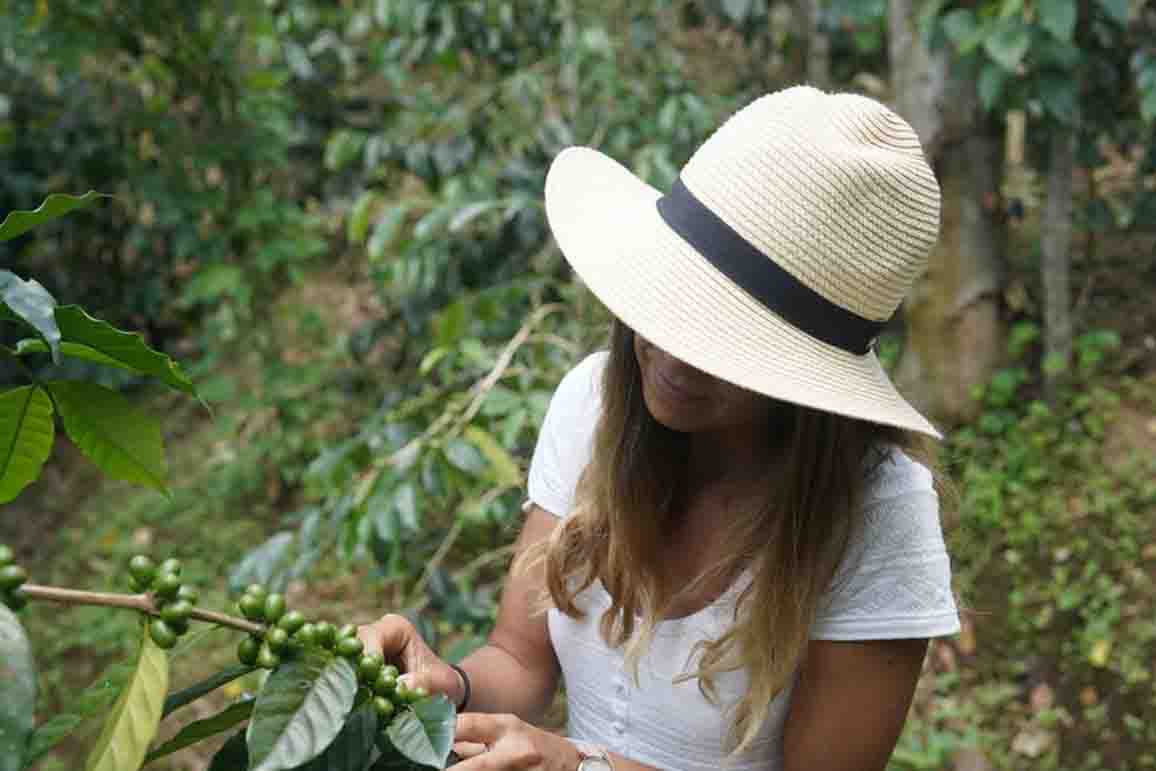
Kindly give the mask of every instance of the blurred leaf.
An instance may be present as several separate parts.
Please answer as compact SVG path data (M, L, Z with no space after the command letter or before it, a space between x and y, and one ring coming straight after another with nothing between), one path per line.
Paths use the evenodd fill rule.
M1127 24L1129 13L1129 4L1128 0L1098 0L1098 3L1111 19L1121 25Z
M35 280L22 280L17 275L6 270L0 270L0 308L8 311L4 318L22 321L38 334L45 341L54 362L59 362L60 354L59 345L62 336L53 313L56 309L56 301L46 289Z
M378 194L372 190L367 190L360 195L351 210L349 216L347 226L347 239L354 243L361 243L367 237L369 218L378 200Z
M977 32L978 24L974 10L966 8L957 8L943 15L941 22L942 27L948 39L958 47L964 46Z
M0 226L0 241L7 241L20 235L34 227L65 215L72 211L85 208L101 198L111 198L109 195L90 190L81 196L75 196L67 194L50 194L36 210L18 210L9 212Z
M492 200L474 203L463 207L458 210L449 221L448 229L452 233L458 232L467 226L476 218L487 212L503 206L503 201Z
M368 256L373 260L379 260L384 256L386 249L394 243L397 233L409 212L409 206L405 204L400 204L389 209L384 216L379 219L375 226L367 248Z
M52 449L55 428L52 402L45 390L38 385L21 387L0 392L0 504L10 502L29 484L37 478Z
M167 697L165 701L162 718L224 685L254 671L254 667L243 665L237 665L221 671L197 683Z
M175 389L197 397L196 388L177 363L168 356L148 346L140 334L119 330L106 322L91 316L79 306L69 305L56 308L56 319L64 341L79 344L120 364L124 368L155 377Z
M484 472L487 464L484 457L477 447L462 438L454 438L447 443L443 450L445 456L452 466L466 473L476 476Z
M1010 73L1015 73L1030 46L1030 30L1020 17L1001 18L993 33L985 38L983 42L984 49L992 59Z
M443 768L452 749L456 722L456 708L444 695L440 695L417 702L412 707L393 720L386 730L387 735L397 750L415 763L439 769Z
M998 103L1008 76L1005 70L996 64L989 62L984 62L978 81L978 92L984 108L989 111L993 110Z
M144 760L146 764L230 729L249 718L255 705L253 699L232 704L213 716L195 721L186 725L171 739L149 753Z
M1077 14L1075 0L1038 0L1036 7L1040 25L1060 41L1068 42L1072 40Z
M1057 75L1051 75L1040 78L1039 82L1040 96L1047 112L1056 120L1065 125L1070 125L1075 122L1077 106L1077 82L1074 78Z
M276 533L260 545L249 551L238 565L234 568L229 577L229 584L232 591L238 593L251 583L265 584L272 592L284 589L288 578L286 572L295 538L294 531L282 531Z
M7 606L0 604L0 771L20 771L23 767L33 730L38 688L38 679L36 667L30 644L17 617Z
M88 757L85 771L122 771L139 768L158 727L169 677L169 663L165 652L153 642L146 627L142 625L140 650L135 669L113 708L102 733Z
M67 433L77 447L106 474L112 478L142 484L161 491L167 491L166 480L167 472L160 424L156 419L136 409L121 394L94 383L71 381L54 381L46 384L58 407Z
M353 669L346 659L317 651L307 651L299 657L288 660L271 673L259 693L253 715L247 730L247 743L252 771L282 771L300 766L321 754L340 732L353 704L357 689L357 680Z
M513 487L522 485L522 476L519 466L513 458L490 433L476 426L468 426L464 432L465 436L477 447L493 469L495 481L500 485Z

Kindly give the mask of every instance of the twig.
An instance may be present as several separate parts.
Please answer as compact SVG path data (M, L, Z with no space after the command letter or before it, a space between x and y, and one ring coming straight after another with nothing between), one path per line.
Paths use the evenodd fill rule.
M84 591L27 583L22 585L21 591L28 599L54 602L69 605L98 606L118 608L137 611L152 616L160 617L160 611L148 594L127 594ZM252 634L264 634L265 626L214 611L194 607L189 618L232 628Z
M414 595L419 597L423 596L435 570L437 570L443 560L456 541L463 528L461 517L456 517L451 529L440 545L438 549L428 563L413 591Z

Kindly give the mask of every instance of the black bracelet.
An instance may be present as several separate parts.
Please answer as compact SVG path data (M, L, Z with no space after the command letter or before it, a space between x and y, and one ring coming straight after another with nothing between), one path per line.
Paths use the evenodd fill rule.
M456 708L458 712L464 711L470 700L472 693L472 688L470 679L466 672L460 666L453 664L448 665L459 674L462 680L464 689L464 693L461 701Z

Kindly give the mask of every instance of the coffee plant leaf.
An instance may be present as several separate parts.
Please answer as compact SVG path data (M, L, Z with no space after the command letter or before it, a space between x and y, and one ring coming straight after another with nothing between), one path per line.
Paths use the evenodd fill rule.
M160 721L169 678L169 663L165 652L153 642L146 627L142 626L141 646L135 669L113 708L98 739L89 756L85 767L86 771L121 771L140 768Z
M213 716L195 721L183 727L172 739L150 752L145 759L146 764L171 754L191 745L230 729L250 718L255 703L251 700L234 703Z
M371 760L378 728L378 718L371 704L367 703L353 710L339 734L322 754L300 767L298 771L365 771Z
M166 717L174 711L194 701L228 683L254 671L254 667L243 665L237 665L224 670L182 690L168 696L165 701L162 717Z
M81 725L98 715L105 714L118 697L134 671L133 661L121 661L112 665L93 683L70 700L68 711L59 713L36 728L30 740L25 763L30 765L46 754Z
M47 384L61 415L66 432L79 449L105 473L112 478L145 485L167 493L167 473L161 429L156 419L138 410L121 394L98 384L78 381L55 381Z
M0 392L0 504L10 502L29 484L37 478L52 449L55 429L52 402L45 390L37 384Z
M353 705L357 689L356 674L347 660L318 651L307 651L298 658L291 659L272 672L258 695L253 715L247 730L247 743L251 771L282 771L295 768L315 758L323 752L340 732Z
M91 190L80 196L65 194L53 194L48 196L36 210L18 210L9 212L0 226L0 241L6 241L21 235L34 227L65 215L73 211L84 208L102 198L110 198L110 195Z
M442 694L415 703L410 710L404 712L392 721L386 732L394 747L402 754L415 763L439 769L443 768L452 749L456 724L456 709L454 704Z
M0 771L18 771L23 768L30 737L33 732L38 683L35 663L30 644L21 624L14 613L4 605L0 604Z
M246 730L241 730L229 738L214 756L207 771L246 771L249 767L249 759L246 741Z
M61 334L54 316L56 301L48 291L38 282L32 279L26 280L7 270L0 270L0 320L6 320L24 324L42 338L52 356L54 362L59 362Z

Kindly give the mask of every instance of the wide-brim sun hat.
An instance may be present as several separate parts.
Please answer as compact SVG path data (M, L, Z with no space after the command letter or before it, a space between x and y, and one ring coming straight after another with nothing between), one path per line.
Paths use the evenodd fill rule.
M939 233L940 189L915 132L902 118L874 99L849 93L831 94L802 85L763 96L730 117L692 156L667 195L648 185L615 160L592 148L570 146L556 157L546 178L545 201L548 221L559 248L580 279L618 319L669 354L713 376L758 393L811 408L941 437L935 427L897 392L874 351L877 337L923 269Z

